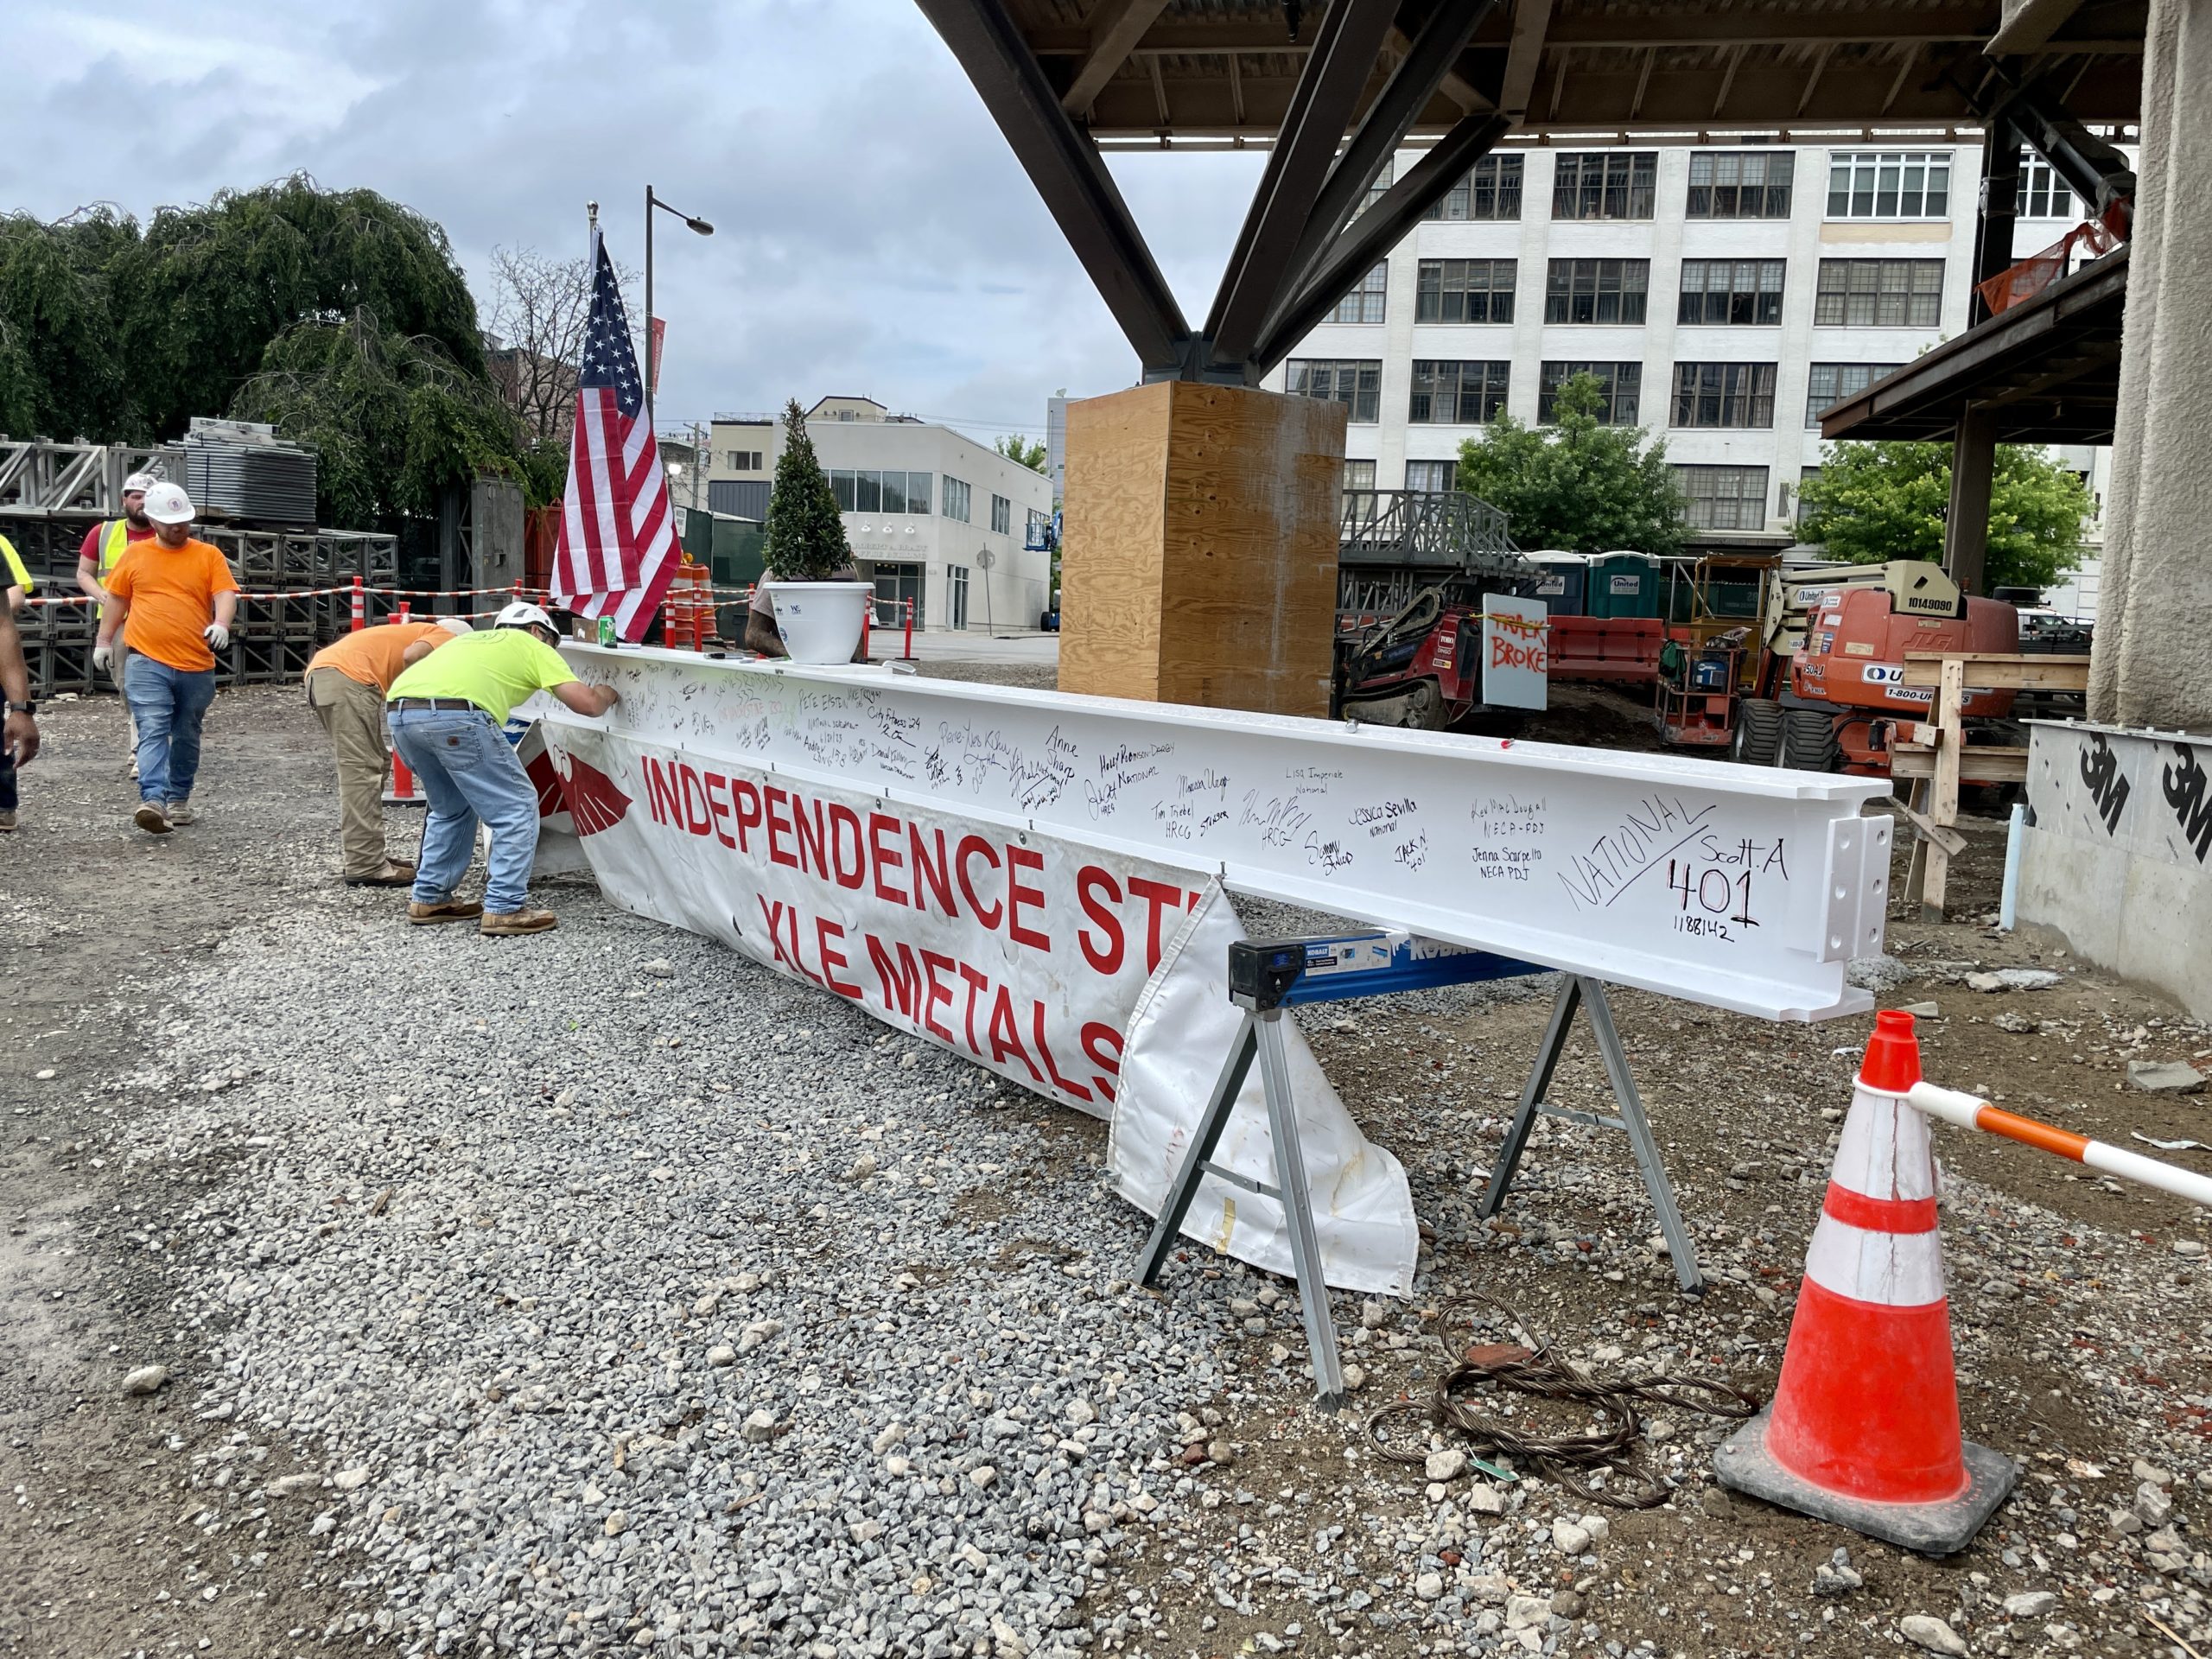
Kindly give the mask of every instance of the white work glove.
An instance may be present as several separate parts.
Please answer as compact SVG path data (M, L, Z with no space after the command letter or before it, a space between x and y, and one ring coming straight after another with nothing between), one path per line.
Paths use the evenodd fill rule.
M96 643L92 658L92 664L96 671L105 672L109 668L112 658L113 650L111 645Z
M230 642L229 628L219 623L211 623L203 632L203 638L211 647L216 650L226 649Z

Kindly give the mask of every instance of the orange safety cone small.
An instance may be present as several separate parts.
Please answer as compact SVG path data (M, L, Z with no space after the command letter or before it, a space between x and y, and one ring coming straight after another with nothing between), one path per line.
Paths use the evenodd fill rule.
M1962 1440L1940 1246L1934 1162L1926 1120L1904 1097L1922 1076L1912 1015L1883 1011L1866 1051L1808 1262L1773 1402L1718 1450L1714 1472L1722 1485L1923 1554L1947 1554L1964 1548L2009 1492L2018 1471L2008 1457Z
M413 774L395 749L391 755L391 766L383 798L385 804L421 804L425 798L417 787Z

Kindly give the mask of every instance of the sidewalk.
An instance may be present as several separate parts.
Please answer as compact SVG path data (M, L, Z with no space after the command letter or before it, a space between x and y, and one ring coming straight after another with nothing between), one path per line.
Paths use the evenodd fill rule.
M981 629L961 632L918 631L913 637L913 654L918 660L1057 667L1059 652L1059 635L1026 631L1003 630L995 637ZM895 628L878 628L870 642L870 659L880 661L899 657L903 646L903 633Z

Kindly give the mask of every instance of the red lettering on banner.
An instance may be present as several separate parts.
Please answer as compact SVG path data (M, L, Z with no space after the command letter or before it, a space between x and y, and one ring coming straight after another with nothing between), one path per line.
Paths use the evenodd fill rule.
M767 925L769 935L776 962L788 965L795 972L803 972L798 964L789 957L784 948L780 926L785 906L780 900L772 903L764 894L755 895Z
M649 807L655 824L682 823L682 810L671 768L648 755L641 757L646 783Z
M1105 940L1103 949L1094 944L1089 928L1078 929L1078 944L1093 970L1109 976L1120 970L1126 944L1117 912L1099 902L1096 893L1102 889L1115 906L1119 906L1124 895L1112 875L1096 866L1086 866L1079 872L1077 885L1078 899L1084 912L1098 927Z
M885 814L871 811L868 816L868 839L874 869L874 889L877 897L889 903L903 906L908 902L907 896L887 887L884 879L886 870L901 868L905 860L894 847L886 848L884 838L887 832L895 837L900 827L899 820Z
M1174 885L1155 881L1142 876L1132 875L1128 881L1131 895L1145 899L1148 906L1147 974L1157 969L1163 951L1162 917L1172 909L1179 910L1185 906L1185 890Z
M900 1015L911 1020L918 1020L922 1012L922 976L911 946L902 942L896 944L896 962L876 936L871 933L866 938L870 959L882 988L882 1001L887 1010L895 1007Z
M791 803L798 848L798 867L802 872L812 871L825 881L831 880L824 829L823 804L819 801L804 802L794 792ZM811 832L810 836L809 810L811 806ZM808 860L810 847L813 862L810 868Z
M846 931L842 925L825 918L817 918L817 956L823 965L823 983L829 989L853 1000L859 1000L864 994L861 986L842 982L836 977L836 969L848 966L848 960L842 951L833 947L832 936L842 944Z
M1004 905L995 901L987 912L970 885L969 866L971 855L980 851L995 871L1000 868L999 854L990 843L980 836L970 835L963 837L958 845L957 861L959 887L976 919L987 929L996 931L1004 911Z
M1046 1007L1041 1001L1032 1001L1032 1028L1035 1044L1053 1084L1077 1098L1089 1102L1093 1096L1089 1089L1062 1076L1058 1071L1046 1036Z
M989 978L965 963L957 963L959 974L969 991L965 1010L964 1026L969 1049L980 1058L982 1052L982 1046L976 1035L976 1020L979 999L988 997L993 986Z
M940 1001L950 1004L952 995L952 986L939 981L939 972L956 967L953 960L937 952L925 949L920 953L927 984L927 991L922 1011L922 1021L925 1028L950 1046L957 1040L953 1032L940 1026L936 1022L935 1009Z
M1045 1080L1021 1043L1010 995L1007 988L1002 985L998 987L990 1020L989 1031L993 1062L1002 1065L1009 1052L1019 1058L1033 1079L1041 1084Z
M706 804L706 791L696 770L687 764L679 764L678 773L683 813L683 825L693 836L704 836L711 834L712 825Z
M1025 902L1041 910L1046 894L1041 887L1024 887L1017 872L1025 869L1041 874L1045 864L1042 856L1033 849L1010 844L1007 850L1008 885L1008 895L1007 902L1008 934L1012 940L1042 952L1051 950L1050 937L1023 925L1020 912Z
M913 905L917 909L926 912L924 891L925 884L933 893L944 915L952 917L957 914L950 887L945 833L942 828L934 830L935 859L931 861L923 839L924 833L919 824L908 824L909 844L914 875Z
M806 966L802 957L799 931L799 912L796 906L791 906L785 912L789 937L789 957L797 971L810 982L825 988L827 985L822 976Z
M857 813L842 804L832 803L828 808L830 839L830 857L833 876L838 886L855 892L864 884L866 866L861 827ZM846 863L844 835L849 830L852 862L849 870Z
M742 853L749 850L747 830L761 828L764 819L762 798L759 788L751 781L741 779L733 782L732 791L736 817L739 850Z
M728 796L730 780L721 774L710 772L704 774L704 790L715 838L727 848L734 848L736 843L734 838L721 828L721 820L730 816ZM722 791L722 798L718 802L715 791L718 785Z
M788 818L779 818L779 809L788 805L790 798L786 791L771 784L765 788L766 817L769 857L771 861L792 868L799 868L797 860L787 852L779 849L779 836L789 836L791 832Z
M1119 1029L1109 1024L1092 1020L1081 1027L1080 1041L1085 1055L1099 1071L1094 1080L1100 1094L1109 1103L1116 1098L1113 1081L1118 1078L1124 1039Z

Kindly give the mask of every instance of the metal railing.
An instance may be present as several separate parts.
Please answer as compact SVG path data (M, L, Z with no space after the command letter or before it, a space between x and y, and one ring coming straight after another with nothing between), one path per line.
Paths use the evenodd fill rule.
M69 512L120 513L123 481L136 471L153 471L173 481L182 481L185 454L181 448L54 442L42 440L20 442L0 439L0 508L16 512Z
M1506 514L1479 499L1459 491L1350 489L1344 491L1340 527L1340 560L1346 564L1414 566L1457 569L1494 569L1500 574L1525 575L1530 570L1509 535Z

